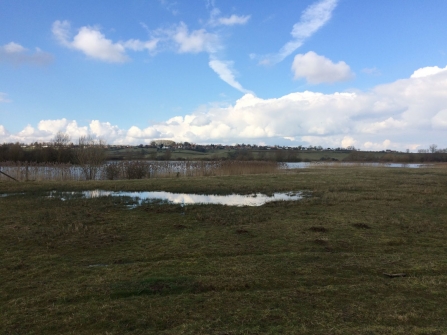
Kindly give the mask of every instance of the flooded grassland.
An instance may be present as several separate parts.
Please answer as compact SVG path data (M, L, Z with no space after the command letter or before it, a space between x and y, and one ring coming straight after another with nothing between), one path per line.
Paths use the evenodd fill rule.
M9 334L350 334L444 334L447 329L447 311L445 305L447 286L447 168L387 169L368 166L345 167L295 169L282 173L131 180L17 182L0 180L0 278L0 333ZM234 195L241 196L228 205L187 203L194 193L213 199ZM263 197L276 201L250 206L242 203L242 199L254 199ZM153 200L154 193L166 196L165 200L142 201L142 194ZM274 199L275 193L281 193L297 199Z

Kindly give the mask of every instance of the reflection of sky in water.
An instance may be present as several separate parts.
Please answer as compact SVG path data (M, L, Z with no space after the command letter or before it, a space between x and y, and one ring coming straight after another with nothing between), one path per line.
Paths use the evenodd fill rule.
M284 165L286 169L292 169L309 168L318 166L337 167L350 167L355 166L376 167L380 167L403 168L419 168L428 167L432 165L430 164L404 163L386 163L364 162L288 162Z
M218 204L232 206L260 206L268 202L277 201L289 201L298 200L302 198L301 192L275 193L271 196L268 196L260 193L248 195L240 195L236 194L228 195L207 195L180 193L173 193L161 191L153 192L115 192L99 190L95 190L93 191L85 191L81 193L87 198L94 198L106 196L129 197L137 201L140 205L143 201L152 200L162 200L176 204Z

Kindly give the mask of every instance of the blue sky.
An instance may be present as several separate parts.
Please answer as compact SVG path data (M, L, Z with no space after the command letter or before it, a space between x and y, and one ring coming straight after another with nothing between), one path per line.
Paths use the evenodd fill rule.
M443 148L447 147L447 2L443 0L420 1L412 0L369 1L347 0L292 0L279 2L267 1L195 0L63 1L4 0L0 5L0 142L18 142L50 141L58 131L67 132L74 142L81 136L89 133L110 143L138 144L161 138L200 143L239 143L295 145L350 146L372 150L393 149L414 151L434 143Z

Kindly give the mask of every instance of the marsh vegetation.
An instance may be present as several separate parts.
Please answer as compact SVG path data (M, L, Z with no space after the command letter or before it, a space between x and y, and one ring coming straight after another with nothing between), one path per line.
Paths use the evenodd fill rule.
M20 181L66 181L99 180L137 179L160 178L198 177L207 176L260 174L280 172L283 167L282 163L270 161L177 161L111 161L107 162L86 163L81 165L75 165L64 163L38 163L6 162L0 163L1 171ZM0 175L0 180L7 180L8 176Z

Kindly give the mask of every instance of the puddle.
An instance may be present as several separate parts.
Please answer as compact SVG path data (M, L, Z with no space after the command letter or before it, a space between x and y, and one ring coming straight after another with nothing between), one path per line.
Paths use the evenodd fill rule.
M88 199L102 197L119 197L130 198L132 205L129 207L135 207L144 203L159 202L161 201L173 204L189 205L192 204L217 204L231 206L260 206L268 202L277 201L295 201L303 198L302 192L282 192L274 193L270 196L259 193L247 195L240 195L236 194L226 195L208 195L181 193L174 193L161 191L149 192L117 192L101 190L92 190L94 191L72 192L60 192L52 191L48 197L53 198L58 198L63 201L69 200L71 198L86 198Z

